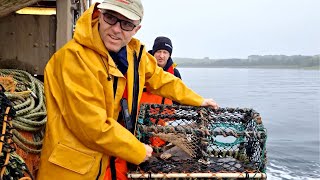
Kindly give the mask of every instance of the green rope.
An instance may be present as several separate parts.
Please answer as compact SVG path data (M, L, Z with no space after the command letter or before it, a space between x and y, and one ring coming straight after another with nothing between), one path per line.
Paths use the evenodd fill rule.
M24 102L13 107L18 110L18 109L22 109L26 107L31 104L31 100L32 102L31 98L27 98Z
M43 135L40 131L44 130L47 119L46 114L45 100L43 84L41 81L33 77L32 75L25 71L14 69L0 69L0 76L11 76L16 83L15 93L11 93L5 92L5 94L12 103L13 103L16 110L16 115L12 122L14 129L30 132L32 132L34 136L37 134L41 138L37 142L33 142L27 139L17 131L14 131L14 135L13 140L20 148L26 151L33 153L39 153L41 149L31 149L26 146L29 145L34 145L40 148L42 143ZM36 138L40 138L38 137L33 137Z
M17 139L23 142L23 143L28 145L40 147L42 146L42 141L37 142L35 141L30 141L24 138L17 130L13 130L12 133L14 136L14 137L19 138Z
M244 131L245 128L244 128L243 124L239 124L223 123L214 123L216 124L212 124L212 129L216 129L216 128L225 130L226 129L232 129L236 130L235 134L239 134ZM245 140L244 136L241 136L237 138L236 139L234 142L230 143L222 142L215 140L213 141L214 145L216 145L220 147L231 147L237 145L238 145L243 142L245 142Z
M27 124L19 121L14 121L17 119L13 119L13 122L12 123L14 128L21 130L30 132L34 132L38 131L42 129L42 127L34 127Z
M17 114L17 116L25 115L26 114L32 110L34 108L35 104L35 101L32 97L31 100L31 104L30 102L29 106L25 107L24 109L18 110L16 114Z
M221 147L225 148L226 147L232 147L236 145L240 145L238 144L245 142L244 137L239 137L241 138L237 138L234 142L230 143L218 142L220 141L214 140L213 144L218 146Z
M0 155L0 163L2 167L3 174L1 174L1 179L8 179L17 180L26 176L25 175L24 173L28 173L28 174L32 180L33 178L24 161L17 153L16 155L16 150L14 144L12 143L13 135L12 133L13 131L11 123L13 119L13 117L17 114L14 112L16 112L14 108L12 108L12 102L6 97L4 93L4 90L1 85L0 98L0 119L1 123L0 124L2 130L1 137L3 137L1 143L2 143ZM8 107L10 111L8 113L7 111Z
M14 136L13 135L12 139L21 149L28 153L38 154L42 151L41 150L35 149L33 149L27 146L16 137Z
M21 117L16 117L15 120L19 120L17 121L24 123L33 127L44 126L47 120L47 119L46 117L40 121L35 121L28 119Z
M212 129L218 128L222 128L226 129L228 128L232 128L236 130L238 131L236 132L241 132L245 130L243 129L245 129L243 124L239 124L227 123L228 122L224 123L220 122L222 123L216 123L211 125Z

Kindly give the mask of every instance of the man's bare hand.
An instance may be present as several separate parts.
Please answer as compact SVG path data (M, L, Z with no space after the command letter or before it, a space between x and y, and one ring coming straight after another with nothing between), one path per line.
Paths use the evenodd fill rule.
M148 160L152 155L153 150L151 146L144 144L146 151L146 156L143 161L144 162Z
M218 109L219 107L217 103L212 99L204 99L204 100L201 105L202 106L207 106L211 107L215 109Z

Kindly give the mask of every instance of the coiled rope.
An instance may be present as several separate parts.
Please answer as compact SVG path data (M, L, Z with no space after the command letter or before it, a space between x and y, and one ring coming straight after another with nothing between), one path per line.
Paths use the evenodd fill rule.
M13 143L15 144L17 148L16 150L17 156L20 156L25 162L26 166L30 171L31 175L35 177L37 171L39 167L40 158L40 154L42 146L42 141L44 136L45 126L47 120L46 115L45 99L44 94L43 83L25 71L13 69L0 69L0 83L7 85L6 92L4 92L5 96L13 103L13 107L16 111L16 113L12 120L12 129L11 134Z
M33 77L32 75L25 71L13 69L0 69L0 77L12 77L16 84L15 92L11 93L6 91L5 94L8 98L14 105L14 109L16 110L16 115L12 122L14 128L13 133L13 142L17 144L19 148L20 148L26 152L29 153L37 154L41 152L41 148L43 136L47 119L46 116L45 98L44 96L43 83L39 80ZM20 133L28 132L33 134L33 140L28 139Z
M1 129L0 148L0 163L1 167L0 174L0 180L6 179L19 180L33 180L33 176L32 176L23 159L16 153L16 149L12 140L13 135L12 134L13 128L12 124L12 120L15 115L16 111L12 108L12 104L5 95L3 86L0 83L0 125ZM24 176L26 172L29 176Z

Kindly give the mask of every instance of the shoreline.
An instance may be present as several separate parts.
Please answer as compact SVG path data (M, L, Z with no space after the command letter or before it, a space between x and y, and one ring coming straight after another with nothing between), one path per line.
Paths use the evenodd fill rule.
M246 69L294 69L311 70L320 70L320 66L308 67L297 67L281 66L282 67L276 66L208 66L202 65L204 66L198 65L194 66L188 65L184 65L178 64L177 68L225 68Z

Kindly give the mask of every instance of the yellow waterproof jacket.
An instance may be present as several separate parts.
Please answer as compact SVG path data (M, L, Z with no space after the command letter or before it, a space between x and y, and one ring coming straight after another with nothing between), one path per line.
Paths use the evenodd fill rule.
M137 165L142 162L146 154L143 144L132 134L116 121L120 110L120 102L126 85L127 86L129 111L131 111L133 88L134 71L133 67L134 61L134 53L139 54L140 42L133 38L127 46L127 57L129 66L126 79L120 72L106 49L99 35L97 10L93 4L80 18L77 23L74 38L52 56L45 69L45 90L47 110L47 122L44 142L41 154L40 168L37 176L37 180L86 180L103 179L110 156L115 156ZM183 104L200 105L204 99L186 87L181 80L159 68L154 57L143 50L139 66L139 100L145 84L154 93L172 99ZM118 85L114 96L113 88L113 77L118 77ZM109 74L112 79L108 80Z

